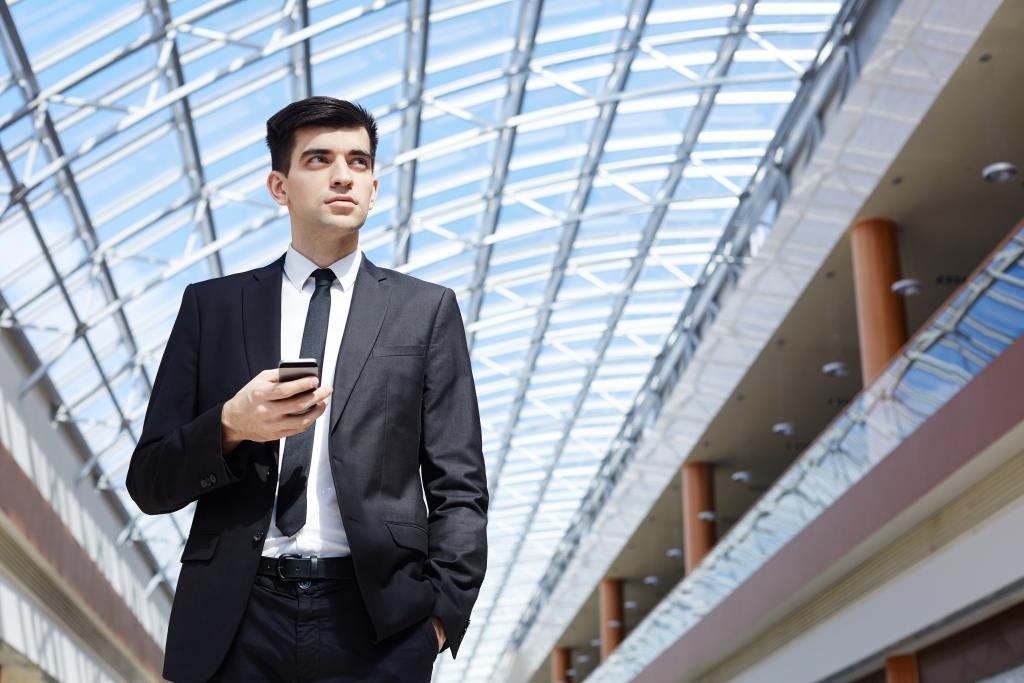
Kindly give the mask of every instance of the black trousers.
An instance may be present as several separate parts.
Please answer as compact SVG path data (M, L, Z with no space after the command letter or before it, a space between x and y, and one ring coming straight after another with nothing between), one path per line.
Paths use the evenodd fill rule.
M227 682L302 682L311 681L337 683L375 682L429 683L438 646L434 628L429 618L374 644L372 626L356 584L353 579L317 579L306 581L288 581L273 577L257 575L242 622L223 662L211 680Z

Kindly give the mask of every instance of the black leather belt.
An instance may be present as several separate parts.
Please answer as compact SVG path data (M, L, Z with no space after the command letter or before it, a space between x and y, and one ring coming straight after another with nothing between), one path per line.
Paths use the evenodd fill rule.
M261 557L258 570L259 575L274 576L283 580L320 579L354 579L354 570L351 556L319 558L315 556L283 555L279 557Z

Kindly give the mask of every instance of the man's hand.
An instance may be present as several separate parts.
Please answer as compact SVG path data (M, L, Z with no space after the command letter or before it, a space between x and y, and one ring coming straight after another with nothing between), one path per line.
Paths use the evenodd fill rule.
M223 453L228 454L243 440L262 442L271 441L303 432L313 424L326 408L326 400L333 390L329 387L318 387L318 377L306 377L284 382L279 382L277 369L269 369L261 372L224 404L221 416ZM296 416L288 413L303 413Z
M431 616L431 621L435 631L438 641L437 649L439 653L446 638L444 627L439 618L435 616Z

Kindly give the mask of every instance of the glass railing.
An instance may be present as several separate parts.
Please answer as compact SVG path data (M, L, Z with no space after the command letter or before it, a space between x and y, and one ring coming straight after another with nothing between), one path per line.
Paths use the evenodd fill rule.
M697 568L677 584L604 663L586 679L590 682L631 680L770 559L780 549L874 467L1024 333L1024 227L1023 223L905 346L876 381L862 391L727 534Z

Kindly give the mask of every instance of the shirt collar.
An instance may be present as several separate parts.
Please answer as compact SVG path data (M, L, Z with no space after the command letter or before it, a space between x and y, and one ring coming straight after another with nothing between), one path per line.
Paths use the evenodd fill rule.
M304 285L318 266L289 244L285 258L284 271L287 278L297 290L301 291ZM353 252L327 266L335 273L336 279L343 291L347 291L353 286L361 261L362 253L358 246Z

